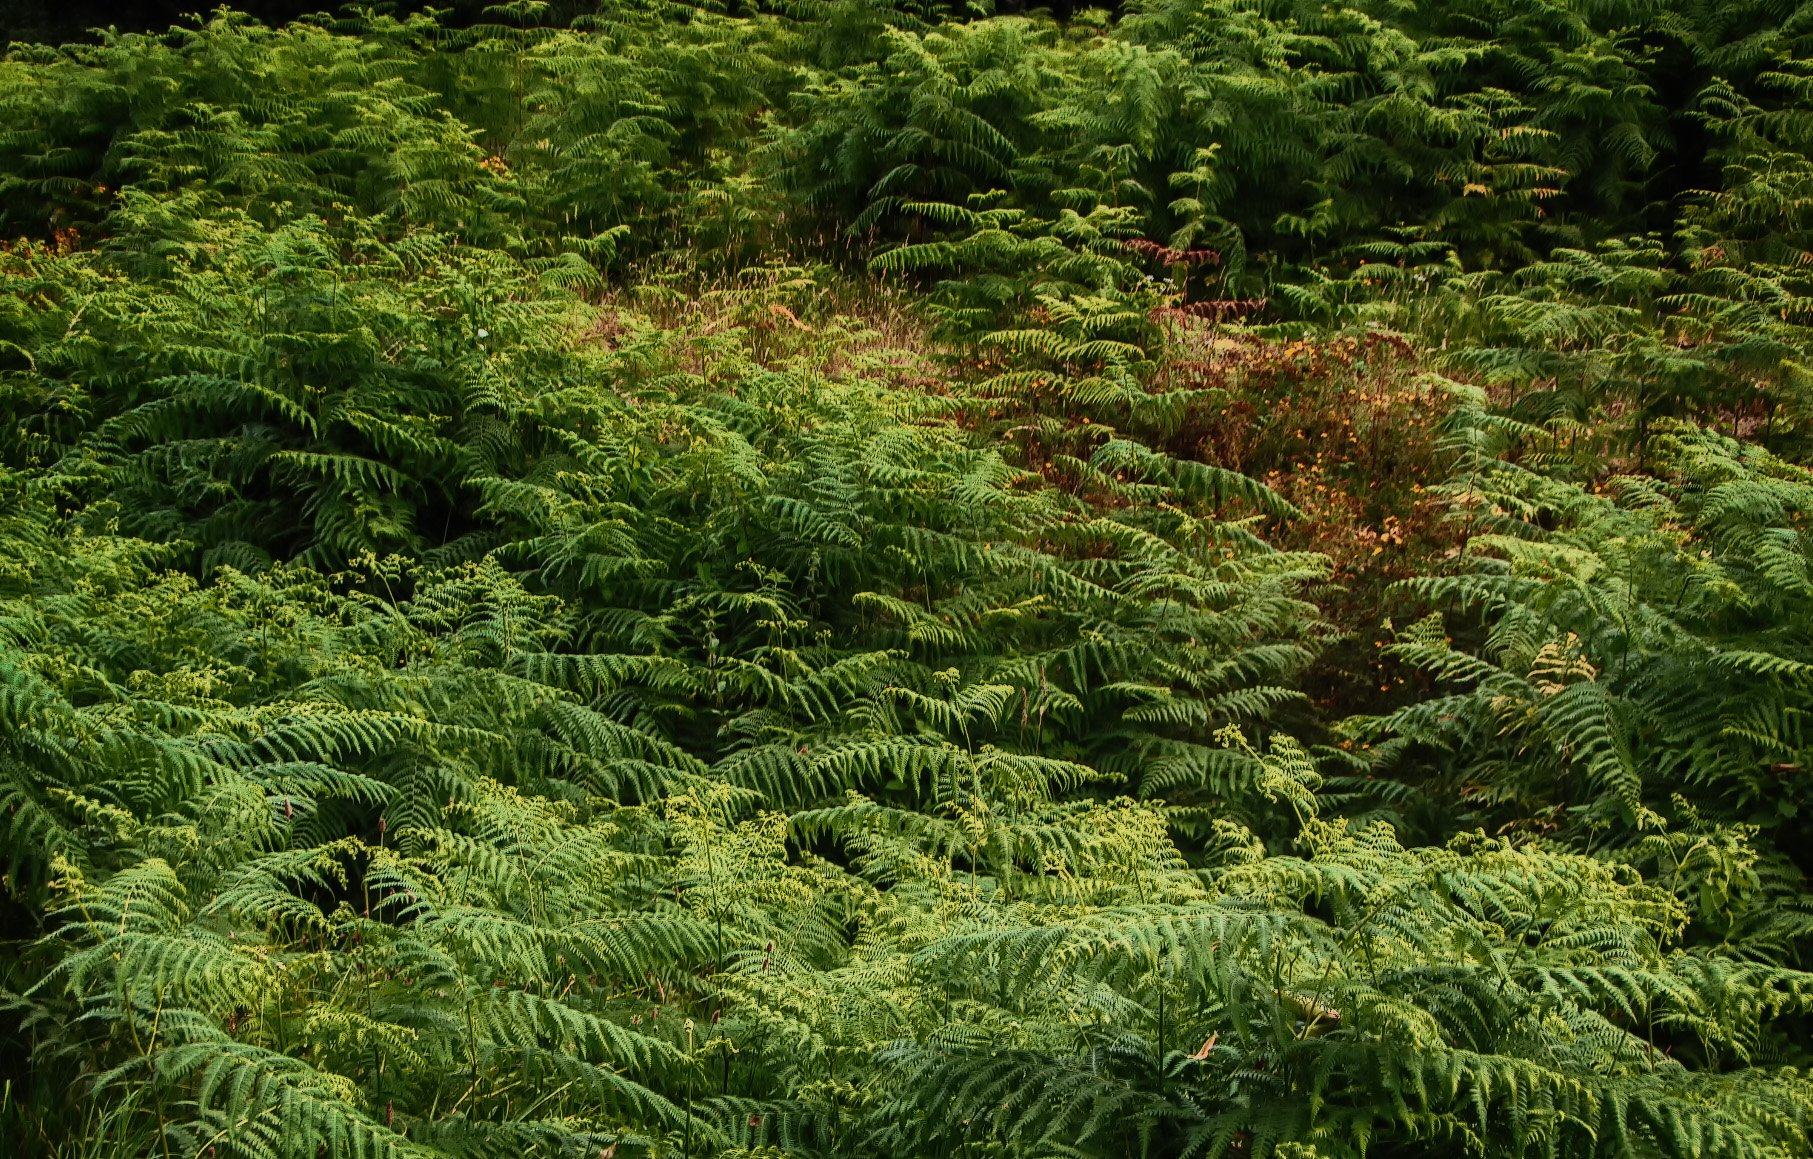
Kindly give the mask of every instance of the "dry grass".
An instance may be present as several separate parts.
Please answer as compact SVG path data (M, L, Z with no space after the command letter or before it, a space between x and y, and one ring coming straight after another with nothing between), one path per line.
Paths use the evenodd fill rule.
M627 285L601 294L596 300L597 318L586 338L615 348L632 334L649 327L678 337L681 369L701 376L714 362L714 340L735 339L753 363L767 370L806 371L835 382L861 378L889 386L946 394L945 360L910 295L871 279L851 279L827 267L802 267L773 262L731 274L709 273L686 267L658 267L636 272Z

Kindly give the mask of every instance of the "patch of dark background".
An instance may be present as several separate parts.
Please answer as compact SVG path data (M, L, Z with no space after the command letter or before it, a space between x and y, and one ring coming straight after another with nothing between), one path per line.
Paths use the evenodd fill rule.
M112 27L121 32L161 31L176 25L194 25L219 7L191 0L0 0L0 48L8 41L55 43L92 41L92 30ZM365 3L356 6L399 15L431 9L440 12L443 24L459 28L478 22L495 0L391 0L383 3ZM341 6L332 0L236 0L227 6L246 13L268 25L280 25L309 14L338 11ZM993 9L1004 15L1044 7L1062 19L1083 6L1114 7L1113 3L1089 5L1078 0L994 0ZM560 26L599 10L599 0L553 0L541 24ZM943 18L962 19L976 15L975 6L963 0L914 5L921 10L944 11ZM761 8L761 0L716 0L719 7L733 15ZM713 6L709 0L698 6Z
M187 0L0 0L0 41L17 40L56 43L91 40L90 30L111 27L125 33L161 30L180 24L192 25L215 10L216 5ZM239 0L228 6L251 15L267 25L281 25L302 16L339 8L330 0ZM489 1L449 0L436 4L405 2L370 5L375 9L399 14L431 8L450 10L450 21L469 22L476 19ZM557 4L555 8L578 9L593 5Z

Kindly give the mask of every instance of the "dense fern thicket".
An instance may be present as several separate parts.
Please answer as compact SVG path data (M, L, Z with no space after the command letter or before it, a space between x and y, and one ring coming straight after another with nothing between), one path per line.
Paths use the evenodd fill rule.
M855 1157L1807 1156L1813 1115L1813 449L1809 427L1813 9L1791 4L1353 3L1150 0L1058 19L929 5L547 5L523 1L442 18L357 9L272 28L230 11L164 32L11 47L0 63L0 1135L17 1154L68 1157Z

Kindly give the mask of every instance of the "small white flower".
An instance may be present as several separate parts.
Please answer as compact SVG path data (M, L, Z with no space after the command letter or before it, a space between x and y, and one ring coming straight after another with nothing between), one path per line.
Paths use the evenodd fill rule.
M481 339L489 337L489 331L483 328L477 329L477 337Z

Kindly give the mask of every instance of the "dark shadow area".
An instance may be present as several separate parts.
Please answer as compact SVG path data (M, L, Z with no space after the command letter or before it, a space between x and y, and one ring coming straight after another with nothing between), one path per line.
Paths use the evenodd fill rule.
M185 23L191 24L215 10L215 6L190 0L11 0L0 6L0 39L60 43L83 39L91 29L114 28L122 32L154 31ZM242 0L229 6L269 25L279 25L312 13L337 10L337 5L316 0ZM456 24L477 19L486 5L485 0L456 0L434 5L420 0L361 6L402 15L432 7L448 13L448 22ZM555 9L578 9L590 5L556 4Z

